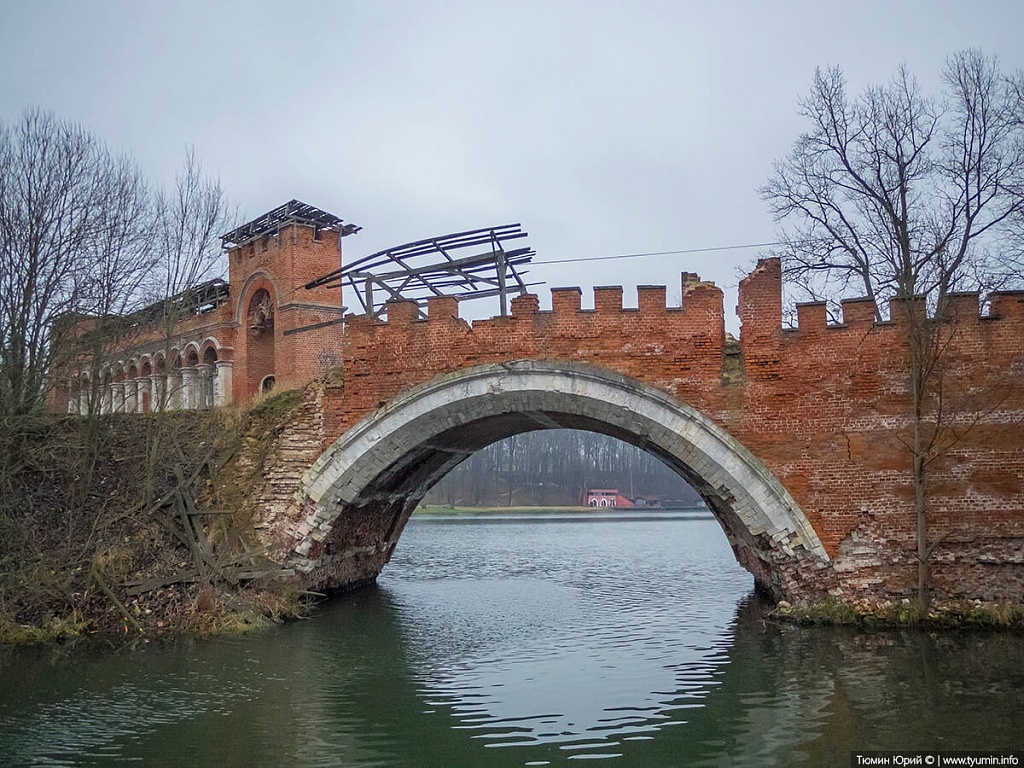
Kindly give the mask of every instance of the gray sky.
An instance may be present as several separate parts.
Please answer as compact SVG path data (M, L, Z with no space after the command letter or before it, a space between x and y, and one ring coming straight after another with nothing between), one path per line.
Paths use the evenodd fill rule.
M955 0L735 2L412 2L193 2L0 0L0 118L13 122L32 104L82 124L114 148L130 153L154 182L169 183L189 143L249 219L295 197L365 228L344 242L347 260L418 238L490 225L522 221L538 261L771 242L775 226L756 192L801 130L796 100L809 90L815 66L842 65L852 90L887 80L904 60L928 90L937 90L943 59L954 50L973 46L1000 57L1005 69L1024 68L1024 1ZM584 306L592 305L591 285L623 284L626 306L636 306L635 284L668 284L668 297L678 300L680 271L694 271L726 288L727 313L734 307L738 269L753 265L758 248L615 261L533 266L528 278L584 287ZM550 305L547 288L540 290L542 306Z

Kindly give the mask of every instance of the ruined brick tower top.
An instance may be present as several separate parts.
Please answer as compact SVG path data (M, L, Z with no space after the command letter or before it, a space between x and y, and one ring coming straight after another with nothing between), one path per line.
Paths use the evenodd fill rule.
M360 230L336 216L294 199L221 236L228 260L228 285L219 280L202 287L202 300L178 302L195 310L176 318L172 333L146 309L139 313L138 321L124 324L131 330L105 339L100 365L69 349L50 399L51 407L78 412L90 407L105 411L146 411L158 408L191 408L245 401L276 386L305 384L325 367L335 364L340 356L338 328L344 311L340 289L323 286L308 290L303 285L341 265L341 238ZM89 325L89 318L82 318L76 337Z

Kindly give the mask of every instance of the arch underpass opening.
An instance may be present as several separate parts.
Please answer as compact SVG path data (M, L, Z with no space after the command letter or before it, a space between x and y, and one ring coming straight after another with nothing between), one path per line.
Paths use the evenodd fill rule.
M721 525L740 564L753 574L756 584L779 598L821 591L831 570L829 558L810 523L779 481L733 437L701 413L654 388L611 371L573 364L524 361L476 367L441 376L398 396L342 435L303 476L281 543L283 558L319 590L343 589L372 581L390 557L409 517L429 489L464 459L490 444L513 435L545 429L579 429L608 435L651 453L686 480L698 492Z
M504 508L564 509L570 508L679 509L706 509L703 500L681 476L655 456L630 444L601 434L579 430L559 429L528 432L498 441L477 452L455 467L427 492L417 512L441 512L447 509L484 508L497 510Z

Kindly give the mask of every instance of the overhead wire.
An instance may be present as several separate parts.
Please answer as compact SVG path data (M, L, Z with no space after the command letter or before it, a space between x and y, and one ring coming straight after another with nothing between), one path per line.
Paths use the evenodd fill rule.
M755 248L778 246L784 244L780 242L765 242L739 245L708 247L637 253L547 260L535 260L530 263L534 265L562 264L569 263L616 260L656 256L690 254L723 251L741 250Z

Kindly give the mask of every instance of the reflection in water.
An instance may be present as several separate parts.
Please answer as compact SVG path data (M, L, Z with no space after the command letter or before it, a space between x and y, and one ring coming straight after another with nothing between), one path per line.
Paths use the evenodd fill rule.
M697 521L698 531L709 530L715 537L698 534L683 521L649 518L614 522L597 515L584 526L522 525L494 552L495 531L509 528L506 520L476 520L468 528L457 520L423 520L407 532L391 575L382 580L382 587L395 602L422 696L457 719L457 728L489 747L529 752L531 761L622 756L625 742L647 739L706 695L715 669L724 662L735 599L750 589L750 579L731 559L721 533ZM448 543L455 532L464 544L455 552ZM436 573L459 574L461 578L431 579ZM659 535L668 521L674 526L673 535ZM708 593L728 593L727 600L707 597Z
M314 619L248 637L150 648L141 651L49 658L47 652L6 651L0 655L0 752L6 765L101 765L130 762L152 765L412 766L567 765L583 760L621 766L848 765L852 749L1005 749L1019 747L1019 717L1024 687L1024 645L1019 636L987 634L870 633L773 625L750 593L750 578L736 566L714 521L664 518L527 521L414 519L379 586L334 600Z

